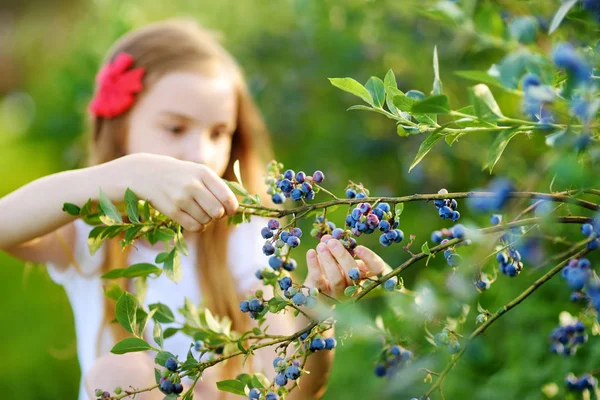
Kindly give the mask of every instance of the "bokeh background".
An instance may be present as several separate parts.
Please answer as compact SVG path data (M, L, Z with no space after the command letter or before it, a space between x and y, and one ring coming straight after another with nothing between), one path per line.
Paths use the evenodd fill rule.
M0 6L0 197L39 177L84 165L87 137L86 107L92 94L94 76L106 50L121 34L150 22L176 16L194 17L205 26L223 33L223 42L245 70L252 92L270 128L278 160L294 170L324 170L328 189L341 193L349 180L363 183L376 195L401 195L436 192L443 186L454 192L483 186L496 175L511 178L521 189L548 190L551 178L547 172L555 160L547 155L543 135L516 136L491 175L480 168L493 137L473 134L450 146L440 143L410 175L408 169L423 136L399 137L393 122L378 114L345 110L358 101L329 84L327 77L352 77L363 83L372 75L382 77L393 68L401 90L417 89L429 94L433 79L432 59L434 44L438 48L443 86L453 108L468 104L467 86L473 84L453 74L459 70L486 70L517 45L509 39L506 25L516 15L535 15L544 31L560 0L521 1L460 1L463 17L452 14L459 7L449 0L432 12L438 1L356 0L205 1L31 0L3 0ZM488 330L483 340L477 341L442 386L447 399L518 399L563 398L563 379L568 372L581 373L599 367L600 347L596 336L575 357L567 358L549 354L547 337L563 309L575 315L581 308L568 302L569 291L558 277ZM0 341L3 350L0 365L0 399L75 399L79 378L72 312L63 289L51 281L43 265L26 265L0 252L0 305ZM449 356L427 342L414 297L399 295L395 299L376 297L349 312L340 309L343 320L337 332L340 343L325 399L407 398L421 395L426 388L424 368L440 372ZM429 290L438 310L426 326L432 333L440 332L445 314L460 319L462 302L471 305L464 330L473 330L477 303L493 312L528 286L541 272L530 268L513 281L503 276L482 296L468 290L457 296L448 278L453 274L440 256L426 267L420 263L403 276L407 287L419 293ZM379 314L392 336L423 358L390 381L374 377L373 370L381 346L380 333L364 328L364 322L372 325ZM406 207L400 224L406 235L416 235L415 251L433 230L453 225L438 218L433 204L413 204ZM552 38L540 32L535 45L548 54L554 40L569 38L583 28L574 21L569 21ZM505 114L520 117L520 97L492 89ZM397 265L409 256L397 246L379 251L390 265ZM484 224L489 217L473 214L459 204L465 224ZM569 177L585 180L593 179L568 158ZM574 226L555 231L555 235L577 234ZM457 274L460 282L470 284L469 273ZM512 210L523 209L528 203L514 202ZM559 245L545 247L545 251L560 251ZM333 216L343 222L344 209ZM376 245L376 238L368 238L363 243ZM317 244L314 239L304 241L306 247Z

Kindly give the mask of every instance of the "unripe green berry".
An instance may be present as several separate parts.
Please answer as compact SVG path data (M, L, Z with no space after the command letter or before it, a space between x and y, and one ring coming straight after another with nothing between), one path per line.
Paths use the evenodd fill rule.
M260 297L259 298L263 296L263 290L259 289L258 291L257 289L255 293L256 297Z
M119 395L119 393L120 395L122 391L121 387L116 387L114 390L115 394Z
M101 389L96 389L95 392L95 396L98 397L102 396L103 390Z
M310 296L315 297L319 294L319 290L316 288L311 288L310 291Z

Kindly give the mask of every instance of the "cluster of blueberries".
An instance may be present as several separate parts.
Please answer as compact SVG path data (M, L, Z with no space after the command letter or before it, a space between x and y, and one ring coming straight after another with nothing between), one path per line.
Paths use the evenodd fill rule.
M262 299L256 297L249 300L244 300L240 303L239 307L242 312L249 314L250 318L255 319L259 319L263 314L264 309L265 311L265 306Z
M292 303L297 306L304 306L308 308L312 308L316 306L317 302L316 297L318 294L318 289L314 288L308 289L304 289L308 294L303 293L303 288L298 287L294 287L292 280L289 276L285 276L278 280L279 286L283 293L286 298L291 299Z
M394 276L385 281L383 285L384 289L388 291L394 291L398 286L398 281L397 277ZM348 275L354 282L361 281L363 278L361 271L357 268L352 268L348 271Z
M301 364L298 360L291 360L287 358L278 357L273 360L273 366L277 374L274 379L275 384L279 387L285 386L288 382L288 380L296 380L302 375Z
M320 337L316 337L311 340L309 346L309 350L314 352L322 350L333 350L337 345L336 339L332 337L324 339Z
M512 277L519 275L523 268L523 263L521 260L521 256L520 252L511 246L507 247L497 253L496 258L499 264L499 268L501 273L506 275Z
M600 221L594 220L593 223L586 223L581 226L581 232L587 237L591 239L587 246L589 250L594 250L600 247L600 238L597 237L600 236Z
M178 365L177 361L173 358L168 358L165 364L166 369L163 371L163 375L159 382L159 389L165 394L179 394L183 392L183 385L179 382L173 382L168 378L171 376L176 376L176 374L172 374L178 370Z
M328 234L332 234L333 230L336 230L336 224L330 221L325 221L323 214L316 216L310 235L320 240L324 235Z
M571 296L572 301L577 302L585 298L589 300L591 304L597 311L600 315L600 280L595 277L592 270L590 261L586 258L579 259L571 259L562 271L562 275L567 281L570 288L574 290Z
M111 396L110 392L106 391L104 391L101 389L96 389L95 391L95 395L98 399L99 400L103 399L107 399L111 397ZM117 393L117 390L115 390L115 393L118 394L120 394L121 390L119 388L119 392Z
M280 226L279 223L275 218L268 221L267 226L261 229L261 236L268 241L262 248L263 253L268 256L275 254L276 248L283 248L286 244L291 248L299 247L300 243L300 239L303 233L299 227L295 227L288 231L279 230Z
M435 230L437 231L432 232L431 237L431 241L436 244L441 244L445 238L449 240L456 238L463 239L465 236L465 227L461 224L456 224L455 226L449 229Z
M400 243L404 238L404 233L398 228L399 222L394 220L388 203L382 202L373 207L370 203L364 202L358 204L346 218L346 226L350 228L352 235L359 237L362 234L372 234L378 229L383 233L380 237L379 242L384 246L390 246L394 243Z
M319 184L323 182L324 178L323 172L318 170L309 176L303 170L296 173L292 170L288 169L276 179L272 177L267 179L270 185L267 191L268 194L272 195L272 201L276 204L282 204L286 198L290 198L295 201L299 201L303 199L308 200L314 199L315 192L313 188L313 184Z
M400 345L386 346L381 353L380 359L375 368L374 372L377 377L392 376L403 366L410 360L413 358L413 353Z
M434 204L438 210L439 216L443 219L450 219L455 222L460 218L460 214L457 210L457 201L454 199L441 199L439 200L434 200ZM438 191L438 194L448 194L448 192L445 188Z
M568 390L576 392L582 392L587 389L587 390L594 391L598 383L596 379L592 375L588 374L583 375L582 377L578 378L571 374L571 375L567 376L566 381L566 385Z
M346 188L345 193L347 198L352 199L357 198L355 199L360 199L368 197L368 191L361 185L350 185L350 186Z
M439 347L445 347L447 351L451 354L457 353L460 349L460 344L456 335L452 332L445 328L439 333L434 336L434 343Z
M260 399L261 394L260 390L256 388L253 388L249 390L248 398L252 400L256 400ZM274 392L270 391L265 394L264 399L267 400L279 400L279 396Z
M575 323L558 327L553 330L550 336L551 344L550 348L551 352L558 354L562 354L566 356L571 356L575 354L578 346L587 342L588 338L587 334L585 334L585 325L580 320Z

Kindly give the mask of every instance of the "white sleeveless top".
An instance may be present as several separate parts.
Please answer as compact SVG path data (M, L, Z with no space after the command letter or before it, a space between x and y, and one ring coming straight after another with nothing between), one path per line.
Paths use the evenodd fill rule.
M108 353L115 343L110 329L106 326L100 334L104 313L104 298L100 268L104 260L104 253L102 247L92 256L88 251L87 238L92 228L79 219L74 222L75 231L74 258L79 264L83 273L79 273L73 265L61 269L50 263L46 264L51 279L64 287L73 309L77 342L77 352L81 370L79 400L88 400L84 385L84 378L98 357L97 350L98 336L101 335L100 355ZM268 265L268 259L262 252L263 239L260 234L261 228L266 225L267 219L253 217L250 223L244 223L233 228L229 238L228 257L230 269L241 293L258 283L254 275L255 271ZM182 321L183 317L177 313L177 309L183 306L185 296L198 306L202 299L196 267L196 247L188 242L189 256L181 256L182 280L176 284L164 276L154 279L148 279L148 287L145 304L162 303L168 306L176 316L176 320ZM180 360L185 360L192 339L184 334L178 333L164 341L164 349L178 356ZM129 253L128 265L140 263L153 263L157 254L162 251L144 246L138 246ZM153 345L157 346L152 339L153 324L149 323L146 330L146 340ZM165 330L171 324L161 324Z

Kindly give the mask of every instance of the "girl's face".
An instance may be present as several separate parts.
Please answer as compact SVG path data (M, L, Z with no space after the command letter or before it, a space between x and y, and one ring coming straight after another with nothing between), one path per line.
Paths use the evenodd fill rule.
M191 72L173 72L165 75L153 84L132 110L129 120L129 132L126 146L128 153L150 153L171 156L179 159L203 164L209 167L220 176L224 174L229 162L233 134L236 128L237 114L237 98L232 80L225 74L211 77Z

